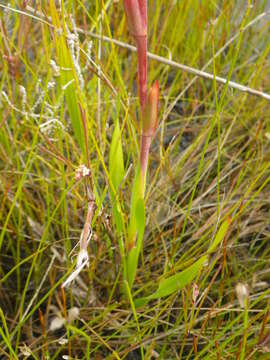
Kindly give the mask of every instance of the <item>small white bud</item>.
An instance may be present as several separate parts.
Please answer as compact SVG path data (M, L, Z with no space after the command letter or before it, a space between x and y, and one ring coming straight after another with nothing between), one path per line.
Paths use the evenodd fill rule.
M198 296L199 296L199 289L197 284L195 283L194 283L192 291L192 298L193 304L195 304Z
M90 169L88 169L85 165L81 165L76 169L75 174L75 178L76 180L80 180L83 177L85 177L90 175Z
M55 61L51 59L50 62L50 64L52 68L54 76L58 77L59 75L60 77L60 67L56 65Z
M61 317L54 317L51 322L49 330L51 331L55 331L63 327L65 323L65 319Z
M21 352L21 353L25 358L25 359L32 355L31 349L25 344L24 345L19 347L19 349Z
M68 343L68 339L64 338L60 339L59 339L58 343L61 345L64 345Z
M238 283L235 288L237 297L240 305L243 309L244 308L248 300L249 296L248 288L247 285L246 285L242 283Z
M79 316L79 308L75 307L72 307L72 308L68 310L68 321L69 323L73 323Z

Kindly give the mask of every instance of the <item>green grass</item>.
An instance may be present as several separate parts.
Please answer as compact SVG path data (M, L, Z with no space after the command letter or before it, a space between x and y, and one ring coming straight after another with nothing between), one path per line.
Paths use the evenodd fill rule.
M149 59L149 84L158 78L160 86L160 111L158 132L151 148L145 198L145 215L146 227L135 281L132 290L124 279L122 262L129 220L131 194L139 150L138 99L136 95L136 53L113 42L117 40L135 45L126 25L121 1L63 1L62 11L55 1L36 1L36 12L20 6L22 2L10 0L10 9L4 0L0 1L0 116L0 358L20 359L27 351L35 359L60 359L64 354L75 359L269 359L270 347L267 337L269 331L270 233L269 221L270 161L270 111L269 100L220 84L218 76L270 94L269 15L257 17L267 10L267 1L260 0L250 6L243 0L220 2L198 1L149 0L149 51L193 68L202 69L213 75L213 80L198 77L157 60ZM88 201L86 189L91 189L97 206L92 223L92 237L88 249L90 265L83 270L76 281L62 292L61 285L74 268L78 247L70 253L79 240L87 212ZM246 308L240 308L235 289L238 282L248 284L249 300ZM91 182L75 181L75 171L82 163L90 167ZM60 314L66 319L66 325L57 331L50 330L52 319ZM113 135L115 152L122 158L118 140L121 136L124 167L114 168ZM76 306L80 313L78 320L69 321L68 310ZM99 40L92 33L105 34L111 41ZM194 304L192 292L197 283L199 294ZM78 28L78 37L70 38L75 23ZM232 221L223 234L228 217Z

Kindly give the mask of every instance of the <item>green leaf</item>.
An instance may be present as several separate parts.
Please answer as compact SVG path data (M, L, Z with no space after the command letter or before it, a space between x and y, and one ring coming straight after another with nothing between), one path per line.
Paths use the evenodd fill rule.
M128 252L127 259L127 278L129 286L130 287L132 287L136 274L137 268L137 254L136 247L134 247Z
M123 154L121 136L121 132L118 119L116 121L110 148L109 161L109 171L111 178L111 180L115 190L116 191L118 190L124 177L124 165Z
M134 304L136 308L144 307L144 306L151 300L146 297L142 297L144 298L139 298L134 300Z
M207 259L207 255L203 255L200 259L183 271L168 278L161 281L158 290L153 294L146 298L150 300L153 299L158 299L162 297L170 295L177 291L181 290L195 278L201 270L203 266Z
M136 209L138 200L142 197L141 194L141 182L140 175L141 177L140 170L140 166L138 163L136 170L135 177L133 183L131 199L130 216L128 234L128 247L136 241L137 234L136 213Z
M144 232L145 228L145 207L144 200L143 198L139 198L137 201L136 208L136 213L135 211L136 217L136 222L137 226L138 238L143 237Z
M208 252L209 254L213 252L222 241L224 238L227 232L231 222L230 218L227 218L222 224L219 229L213 241L209 247Z
M118 206L117 201L117 197L121 183L122 183L125 174L124 167L123 152L122 147L121 132L119 124L118 117L117 117L111 143L109 157L109 172L113 188L110 188L110 194L112 202L112 211L114 220L119 236L122 230L122 220Z
M138 263L139 256L142 246L145 227L145 210L144 199L140 198L137 201L135 213L136 221L136 228L138 235L137 239L136 246L129 251L128 256L127 262L128 282L131 288L135 279Z

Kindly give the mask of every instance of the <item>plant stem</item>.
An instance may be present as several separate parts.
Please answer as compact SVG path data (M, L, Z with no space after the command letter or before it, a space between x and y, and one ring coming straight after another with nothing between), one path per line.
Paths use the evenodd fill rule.
M141 197L144 198L145 186L146 176L148 163L149 153L151 143L152 139L151 136L149 136L141 135L140 157L140 161L141 181Z
M137 36L135 37L136 41L138 58L138 74L139 92L141 111L141 115L146 104L147 98L147 36Z

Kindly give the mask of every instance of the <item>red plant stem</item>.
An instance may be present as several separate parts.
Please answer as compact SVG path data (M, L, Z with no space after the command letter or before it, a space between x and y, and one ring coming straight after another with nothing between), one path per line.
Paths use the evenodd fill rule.
M147 36L137 36L135 37L137 46L138 62L138 73L139 93L141 110L141 114L142 113L147 101Z
M141 12L142 18L143 20L147 27L147 13L148 3L147 5L148 1L146 0L138 0L139 2L139 4Z

